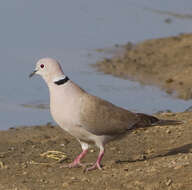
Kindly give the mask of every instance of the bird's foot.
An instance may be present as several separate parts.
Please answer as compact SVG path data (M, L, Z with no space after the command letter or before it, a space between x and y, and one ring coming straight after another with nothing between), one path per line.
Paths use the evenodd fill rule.
M73 162L67 165L66 164L59 167L62 168L68 168L81 167L85 167L84 164L83 165L80 161L86 154L88 150L89 149L86 149L82 151L82 153L77 156Z
M75 159L72 163L68 164L64 164L61 166L59 167L62 168L74 168L81 167L86 168L88 166L93 165L93 163L81 163L80 161L76 160Z
M90 167L84 169L84 173L85 172L97 169L102 170L102 168L99 162L97 162Z
M61 166L59 167L62 168L71 168L80 167L84 167L84 163L83 165L80 161L76 160L74 160L72 163L68 164L64 164Z
M94 162L96 163L91 166L92 167L86 168L85 167L84 172L85 172L97 169L102 170L100 163L101 163L102 158L104 154L104 150L101 150L98 157L96 162Z

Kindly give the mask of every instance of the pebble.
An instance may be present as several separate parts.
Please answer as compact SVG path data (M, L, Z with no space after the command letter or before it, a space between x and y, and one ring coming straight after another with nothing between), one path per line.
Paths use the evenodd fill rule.
M170 140L171 145L172 144L175 144L177 142L175 141L177 140L174 139Z
M154 149L150 148L152 149L147 149L146 152L146 154L149 154L154 153Z
M21 167L23 168L23 169L28 167L27 163L22 163Z
M25 151L23 147L21 150L21 153L25 153Z
M25 171L24 170L23 175L27 175L27 172Z
M90 180L88 178L84 177L84 179L83 177L81 181L85 182L89 182Z
M168 180L164 183L168 186L170 186L172 184L172 180L170 179L166 179Z
M69 183L66 183L66 182L61 185L65 188L69 186Z
M182 167L182 165L178 165L174 167L175 170L183 168Z
M166 80L166 83L171 83L175 81L171 78L170 78Z
M49 182L44 179L40 179L40 182L48 184L47 183Z
M79 178L74 177L69 178L73 181L79 180L77 179Z
M158 170L154 167L150 167L152 168L148 169L149 172L154 172Z
M14 151L16 149L13 147L9 147L8 150L10 151Z
M168 128L166 131L167 134L170 134L171 132L170 128L169 130Z

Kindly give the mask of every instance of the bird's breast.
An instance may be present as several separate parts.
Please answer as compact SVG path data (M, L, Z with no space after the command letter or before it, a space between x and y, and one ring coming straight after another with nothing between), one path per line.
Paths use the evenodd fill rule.
M79 104L79 100L75 98L71 97L65 97L65 95L61 96L50 96L50 111L53 118L59 126L67 130L69 128L78 123L79 123L79 110L80 112Z

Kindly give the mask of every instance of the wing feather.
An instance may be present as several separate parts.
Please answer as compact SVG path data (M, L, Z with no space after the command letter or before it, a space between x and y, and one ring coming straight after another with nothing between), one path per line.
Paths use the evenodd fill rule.
M124 109L117 106L109 102L92 95L85 93L82 98L81 100L80 119L80 123L81 127L82 127L88 131L96 135L116 135L120 134L124 132L128 129L132 127L135 123L137 123L139 119L136 114Z

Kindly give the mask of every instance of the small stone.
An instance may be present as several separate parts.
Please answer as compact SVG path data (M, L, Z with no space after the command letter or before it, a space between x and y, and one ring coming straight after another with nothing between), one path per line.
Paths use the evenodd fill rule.
M74 180L79 180L75 177L71 177L71 180L76 181Z
M180 80L179 85L183 85L183 82L181 81Z
M183 157L184 160L188 160L189 159L188 155L186 155Z
M136 169L136 171L141 172L142 170L143 169L140 168Z
M61 185L65 188L69 186L69 183L66 183L66 182Z
M146 152L146 154L149 154L154 153L154 150L152 149L147 149Z
M172 180L170 179L166 179L168 180L164 183L168 186L170 186L172 184Z
M131 175L129 174L131 173L127 172L124 174L126 178L127 177Z
M27 175L27 172L25 171L24 170L23 175Z
M7 169L8 168L7 165L5 165L1 160L0 163L0 169Z
M23 168L23 169L28 167L27 163L22 163L21 167Z
M166 83L172 83L174 80L171 78L170 78L166 80Z
M96 151L93 149L90 150L91 154L92 153Z
M40 182L45 183L49 183L44 179L40 179Z
M16 149L13 147L9 147L8 150L10 151L14 151Z
M21 150L21 153L24 153L25 151L23 147Z
M168 128L166 131L167 134L170 134L171 132L170 128L169 130Z
M87 178L82 178L82 181L84 182L88 182L91 181Z
M147 170L150 172L154 172L158 170L154 167L152 167Z
M183 168L182 167L182 165L178 165L174 167L175 170Z
M181 137L182 134L180 132L176 135L176 139L177 138Z
M171 145L172 144L175 144L176 140L174 139L170 140Z

